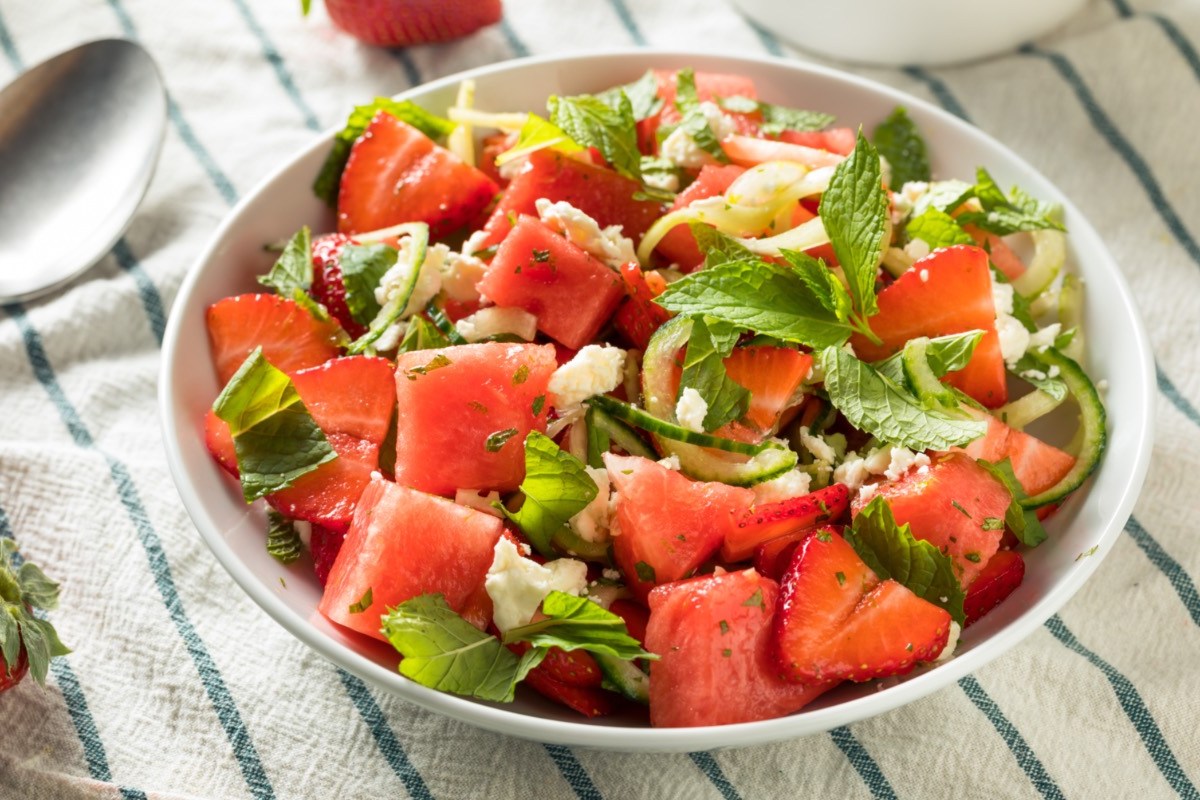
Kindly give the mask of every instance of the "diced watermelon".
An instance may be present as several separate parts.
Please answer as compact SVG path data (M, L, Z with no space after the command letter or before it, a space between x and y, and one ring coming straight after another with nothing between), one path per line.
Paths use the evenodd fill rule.
M379 111L351 149L341 180L338 198L338 231L347 234L368 232L407 222L429 223L431 237L435 240L476 219L492 201L499 189L488 176L435 143L422 132L384 111Z
M728 724L774 718L799 710L832 686L829 682L806 686L781 679L769 653L772 624L778 595L778 584L750 569L666 584L649 593L650 617L646 635L646 648L661 657L652 663L649 692L651 723L657 727L681 727Z
M829 130L819 131L806 131L784 130L776 138L781 141L806 147L824 150L837 154L845 156L850 154L856 145L856 135L854 129L848 128L834 128Z
M994 462L1002 461L1006 457L1011 460L1014 473L1027 495L1034 496L1057 484L1073 467L1076 460L1073 456L1022 431L1012 428L995 417L987 415L988 429L984 436L970 443L963 450L974 458Z
M754 100L758 98L756 86L750 78L734 74L696 72L694 76L698 99L702 102L707 101L718 102L721 98L742 97ZM675 70L655 70L659 97L664 101L662 109L652 118L644 121L644 128L652 141L659 125L673 125L679 123L681 116L675 105L677 82ZM757 135L761 112L742 113L725 111L726 116L734 122L739 133L752 136Z
M441 593L452 610L460 611L482 584L493 557L493 549L504 527L499 518L378 478L371 479L359 502L352 525L331 570L318 610L333 622L381 640L380 619L384 611L421 594ZM364 611L352 611L350 607L362 602L369 591L371 601Z
M676 196L672 211L689 206L695 201L723 194L736 179L746 171L744 167L733 165L708 165L702 167L695 181ZM687 225L678 225L666 234L655 249L667 262L676 264L685 272L694 271L703 261L703 256L697 247L695 239Z
M927 471L912 469L898 480L879 483L875 495L885 499L898 525L909 524L914 537L931 542L952 559L956 573L964 587L968 587L997 551L1004 532L1003 523L1011 498L1007 488L966 454L960 452L937 455ZM852 504L852 513L857 514L866 503L856 498Z
M620 532L613 540L615 560L635 594L644 597L653 586L686 577L717 552L738 517L752 505L755 496L750 490L713 482L692 481L680 473L644 458L611 454L603 456L610 478L618 494L616 506L616 523Z
M524 216L517 224L501 245L478 287L482 294L501 306L522 308L536 316L538 330L571 348L578 349L590 342L613 314L624 295L624 283L620 275L534 217Z
M671 313L652 301L665 290L665 282L657 272L645 273L638 264L632 262L621 266L621 274L624 279L628 296L621 305L614 318L614 325L629 345L644 352L655 330L671 317Z
M346 532L336 532L322 526L314 524L311 529L310 550L316 577L323 587L327 584L329 574L345 540Z
M501 132L484 137L480 154L478 160L479 168L495 183L502 188L508 186L509 180L502 175L494 160L501 154L511 149L519 139L519 134L515 132L505 133Z
M500 244L521 215L537 215L536 202L540 198L567 202L592 217L602 228L611 225L621 225L623 235L637 243L662 212L661 204L653 201L634 199L634 195L641 190L640 184L607 168L593 165L549 149L532 153L509 185L485 226L488 236L482 247Z
M318 365L339 354L339 327L335 321L321 322L292 300L269 294L247 294L225 298L207 308L206 320L214 362L220 383L224 385L257 347L263 347L263 357L274 366L287 373Z
M1005 366L995 328L995 312L987 253L975 246L956 246L938 250L921 260L878 294L879 313L869 318L870 328L884 342L877 346L860 334L852 335L851 342L858 357L867 361L880 360L900 351L909 339L923 336L936 337L978 329L986 331L967 367L947 376L946 381L989 408L1003 405L1007 399Z
M549 379L556 366L553 348L548 345L485 343L400 354L394 379L398 400L396 482L433 494L452 495L460 488L512 491L524 477L524 439L531 430L545 431L546 411L540 407L535 415L533 407L537 397L546 395ZM493 452L486 449L489 436L511 431L509 438Z
M766 346L736 348L723 362L729 378L751 392L750 404L745 417L746 422L761 433L773 432L783 412L801 400L799 393L800 385L809 373L813 363L812 355L790 348Z

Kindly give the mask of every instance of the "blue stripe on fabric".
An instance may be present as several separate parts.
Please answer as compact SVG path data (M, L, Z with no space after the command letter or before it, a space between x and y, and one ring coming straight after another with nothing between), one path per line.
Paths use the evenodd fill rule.
M1195 583L1180 564L1168 554L1146 530L1136 518L1131 516L1125 528L1146 556L1168 579L1196 625L1200 627L1200 598Z
M50 671L59 686L82 748L91 778L102 783L112 783L112 776L105 748L86 700L86 697L66 656L50 660ZM15 539L6 511L0 506L0 538ZM145 794L140 790L128 787L117 787L125 800L146 800ZM22 554L18 551L13 554L13 564L19 569L24 562Z
M1096 129L1125 162L1145 191L1162 220L1175 238L1196 264L1200 267L1200 247L1170 204L1147 162L1120 132L1113 121L1103 110L1070 61L1061 54L1043 50L1028 44L1020 47L1020 52L1047 60L1071 88Z
M258 40L265 60L271 65L281 86L300 112L307 127L312 130L319 130L320 126L318 119L301 94L284 60L244 0L232 0L249 28Z
M967 696L989 721L1007 745L1012 754L1033 785L1046 800L1064 800L1064 796L1054 780L1047 774L1043 765L1018 730L1006 717L995 702L973 676L969 675L959 680L959 685Z
M99 448L74 407L67 398L53 371L39 335L30 323L21 304L10 304L3 307L18 326L35 376L49 396L66 427L79 447L97 452L104 458L121 502L136 530L163 602L189 652L243 774L244 779L253 796L262 800L275 798L273 788L263 769L260 759L231 694L205 645L186 613L176 586L159 537L150 520L127 468L121 461Z
M1158 13L1133 11L1124 0L1112 0L1121 18L1129 18L1136 16L1144 16L1154 21L1162 30L1188 64L1195 76L1200 80L1200 54L1179 28L1168 18Z
M747 24L759 39L762 46L769 54L778 57L783 57L785 53L778 39L769 31L747 16L743 18Z
M1200 413L1192 404L1177 388L1161 368L1156 365L1157 383L1160 390L1169 401L1194 424L1200 427Z
M415 63L407 51L403 49L389 49L387 52L399 63L405 74L406 79L411 88L419 85L422 81L422 77L420 72Z
M136 286L156 343L161 347L165 331L166 319L163 300L156 286L133 253L125 239L121 239L115 246L112 253L119 266L130 274Z
M544 748L555 763L563 777L579 800L603 800L603 796L593 782L590 776L571 750L565 746L545 744Z
M830 731L830 735L834 742L847 758L852 766L860 776L876 800L896 800L896 793L884 774L869 753L854 736L848 727L843 726Z
M733 787L713 755L708 752L693 752L688 755L694 763L706 776L713 785L720 793L725 800L742 800L740 793Z
M364 683L356 677L338 667L337 672L344 688L364 721L367 725L379 749L392 770L403 783L412 800L433 800L433 797L419 772L414 768L405 751L387 722L381 709Z
M647 45L647 41L640 30L629 8L623 0L609 0L609 3L618 17L622 25L625 29L634 43L639 46L643 46Z
M1180 797L1186 800L1200 800L1200 794L1184 772L1164 738L1158 726L1132 682L1106 661L1080 643L1056 613L1045 624L1048 630L1067 648L1082 656L1105 676L1112 688L1120 705L1138 733L1147 751L1168 783Z
M0 14L0 48L4 53L10 64L14 72L19 73L24 69L22 60L16 48L15 43L4 21L2 14Z
M942 80L918 66L912 65L903 68L904 73L926 85L937 100L946 110L970 124L971 120L965 109L958 101Z
M520 38L511 24L505 16L500 20L500 29L510 50L511 50L515 57L525 57L530 55L530 50Z

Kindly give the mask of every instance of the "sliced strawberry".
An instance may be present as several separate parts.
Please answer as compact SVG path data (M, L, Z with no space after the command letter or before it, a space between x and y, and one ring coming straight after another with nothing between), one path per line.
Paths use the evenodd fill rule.
M753 560L754 568L765 576L777 581L781 581L792 561L796 549L812 532L813 528L804 528L767 541L756 548ZM830 532L836 532L837 528L833 526L825 526L821 529Z
M365 43L381 47L400 47L445 41L465 36L483 27L500 21L502 14L501 0L326 0L325 6L331 20L340 28Z
M614 325L627 342L635 348L644 351L653 333L672 316L669 312L652 301L665 289L665 281L656 273L644 273L636 262L621 266L621 274L625 282L628 296L618 309L614 317Z
M247 294L223 299L210 306L205 314L214 362L220 383L224 386L253 350L261 346L265 357L272 365L289 374L324 362L338 355L339 327L335 321L321 322L292 300L269 294Z
M317 301L323 304L331 315L340 322L342 326L353 339L365 333L367 329L353 318L346 303L345 290L339 258L342 248L347 244L354 243L353 239L342 234L329 234L315 239L312 244L313 277L312 294Z
M812 355L794 349L768 346L736 348L723 362L729 378L751 392L749 408L745 416L746 422L763 434L774 432L783 412L798 402L800 385L809 373L813 363Z
M0 658L0 693L12 688L22 681L28 671L28 660L26 648L22 645L15 665L9 666L1 655Z
M545 672L534 669L525 677L525 683L546 697L590 718L612 714L620 706L620 698L614 693L598 688L574 686L555 679Z
M544 659L533 671L558 683L573 687L599 689L603 681L603 676L594 658L588 652L581 650L565 651L557 647L550 647ZM524 654L531 647L526 641L507 645L511 651L518 655Z
M310 548L315 573L321 585L325 585L334 562L345 540L345 533L332 530L321 525L313 524L311 529Z
M384 111L379 111L352 147L341 180L338 198L338 231L345 234L372 231L407 222L424 222L430 225L430 237L435 240L478 218L499 191L495 183L483 173L435 143L422 132Z
M812 533L799 545L781 585L778 611L774 623L777 662L787 678L804 683L828 680L864 680L908 673L918 662L929 661L941 654L948 640L950 614L919 597L894 580L881 581L839 534L820 531Z
M986 250L993 265L1010 281L1016 280L1028 268L1001 236L980 229L972 225L963 225L964 229L975 241L978 245Z
M984 436L970 443L964 448L965 452L975 458L995 462L1010 458L1014 473L1026 493L1031 496L1038 494L1055 485L1071 470L1076 460L1073 456L1022 431L1012 428L995 417L987 415L988 428Z
M724 560L733 562L749 559L760 544L802 530L838 520L849 506L849 493L846 485L835 483L813 493L776 502L755 505L740 516L736 524L727 534L721 548L721 555Z
M1013 550L1000 550L992 557L968 590L964 601L965 625L969 626L984 616L1010 595L1022 583L1025 572L1024 560L1018 552Z
M239 478L239 474L234 443L227 424L217 416L211 408L206 412L205 421L205 441L208 451L224 470L235 478Z
M619 599L612 602L608 610L621 617L626 624L626 628L630 635L640 643L645 642L649 614L645 606L630 600Z

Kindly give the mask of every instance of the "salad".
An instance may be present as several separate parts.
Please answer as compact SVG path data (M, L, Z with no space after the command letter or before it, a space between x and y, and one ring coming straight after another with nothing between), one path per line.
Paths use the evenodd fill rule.
M436 114L411 102L380 99L353 111L312 187L335 210L337 231L315 235L304 227L283 244L259 291L212 304L205 317L221 392L203 422L208 451L239 484L244 500L268 504L267 550L282 563L310 562L324 590L319 612L348 631L394 645L402 675L433 689L508 703L521 684L588 717L644 707L652 726L713 726L792 714L836 685L894 676L953 657L961 632L1013 593L1024 577L1024 555L1048 536L1040 523L1081 486L1102 459L1106 438L1104 404L1083 368L1082 284L1066 270L1066 234L1057 209L1015 188L1005 191L982 166L971 179L935 179L921 134L902 107L864 133L821 113L762 101L746 77L652 69L635 82L592 95L549 98L545 115L476 108L472 82L462 83L455 106ZM1033 434L1050 413L1054 430L1075 419L1073 439L1059 447Z

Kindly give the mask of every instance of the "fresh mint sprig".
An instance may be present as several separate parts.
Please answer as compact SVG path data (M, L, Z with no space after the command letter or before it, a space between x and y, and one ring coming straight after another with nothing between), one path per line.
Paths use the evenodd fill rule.
M741 330L718 320L707 320L701 317L693 320L684 358L679 387L680 395L687 387L696 390L708 406L702 425L704 432L712 432L723 425L744 415L749 407L750 392L727 376L723 361L730 355L739 338Z
M878 152L886 159L891 168L891 185L898 189L908 182L928 182L931 178L931 170L924 140L915 124L908 115L905 108L899 106L875 129L873 137Z
M544 557L556 556L551 543L555 535L566 526L569 520L589 504L598 494L598 487L586 471L581 461L558 447L552 439L536 431L530 431L525 440L525 477L519 488L524 496L524 502L516 512L511 512L501 506L500 510L528 537L533 545Z
M976 462L1006 486L1012 498L1005 516L1005 523L1021 543L1031 547L1039 545L1047 538L1047 534L1038 517L1036 509L1025 509L1021 503L1029 496L1016 476L1010 459L1008 457L996 463L980 459Z
M656 659L656 656L645 651L637 640L630 636L622 618L584 597L578 597L559 591L551 591L542 603L543 619L511 629L504 633L502 640L506 645L524 641L540 648L557 647L566 651L581 650L608 655L621 660Z

